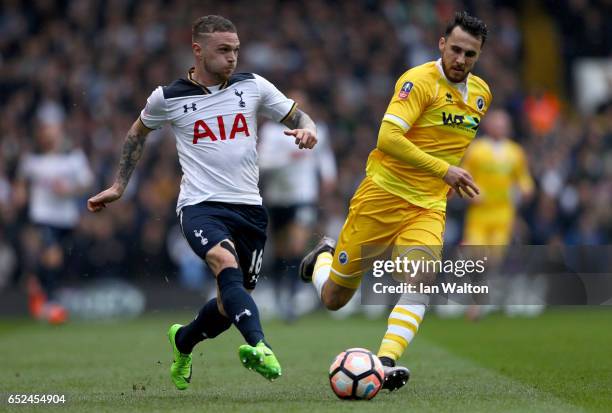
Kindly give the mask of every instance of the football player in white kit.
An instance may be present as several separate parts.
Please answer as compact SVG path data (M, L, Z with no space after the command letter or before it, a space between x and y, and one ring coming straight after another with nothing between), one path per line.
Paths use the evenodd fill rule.
M86 157L81 148L68 146L62 120L58 119L41 119L37 126L37 152L25 154L20 162L15 188L15 200L18 207L24 205L27 201L29 220L34 226L40 242L38 251L33 251L34 259L26 259L24 263L27 271L37 275L28 280L29 309L33 316L53 324L61 324L68 320L68 312L57 300L57 291L58 283L70 259L72 244L72 232L79 222L81 213L78 200L89 190L93 180L93 175Z
M170 376L178 390L186 389L191 380L193 347L202 340L215 337L234 324L248 343L239 347L239 356L243 366L256 371L271 381L281 376L281 367L264 336L257 307L250 294L257 282L262 263L268 218L259 193L256 142L258 113L289 127L285 134L292 137L300 148L312 149L317 141L315 123L266 79L251 73L235 73L240 43L233 23L220 16L209 15L198 18L192 26L192 49L196 63L182 79L178 79L168 86L155 88L146 105L126 136L115 181L111 187L88 200L88 207L93 213L102 210L107 204L120 198L142 153L146 136L151 131L169 123L175 135L178 154L183 174L177 206L177 212L183 232L192 249L207 263L217 279L217 297L205 304L192 322L187 325L173 324L168 332L174 355Z
M319 195L329 195L335 187L337 176L335 157L329 139L329 133L325 122L319 121L314 111L313 115L317 122L317 146L311 151L300 150L283 134L284 126L278 123L269 121L262 124L259 130L259 138L258 149L263 201L270 214L271 237L273 242L274 258L272 266L272 274L278 307L284 319L289 322L295 320L296 314L295 295L299 286L298 268L308 243L316 229L318 218ZM290 90L289 94L303 110L312 111L307 94L300 90ZM299 185L294 184L296 175L300 177ZM287 287L287 294L283 294L283 287Z

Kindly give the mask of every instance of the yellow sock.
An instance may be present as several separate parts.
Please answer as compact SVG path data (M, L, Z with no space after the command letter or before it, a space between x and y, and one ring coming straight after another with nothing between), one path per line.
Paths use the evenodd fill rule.
M425 305L421 304L414 304L412 305L396 305L393 309L388 319L388 328L382 340L380 348L378 352L378 357L388 357L394 360L398 360L402 355L416 334L425 312Z
M321 297L323 287L329 276L331 270L331 266L333 261L333 257L331 253L327 252L323 252L318 255L313 271L312 282L317 292L319 297Z

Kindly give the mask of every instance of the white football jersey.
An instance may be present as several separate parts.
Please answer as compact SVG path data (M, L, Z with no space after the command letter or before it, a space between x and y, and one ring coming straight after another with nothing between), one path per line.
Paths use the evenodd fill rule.
M295 107L294 101L286 97L271 83L259 75L248 73L236 73L216 90L208 89L189 78L176 80L169 86L156 88L148 99L145 108L141 111L140 119L147 128L157 129L170 122L176 139L177 150L183 174L177 206L177 214L185 206L210 201L238 204L261 205L262 201L258 188L259 172L257 162L257 119L258 113L280 123Z
M19 166L19 176L30 183L29 212L30 219L35 223L53 226L66 229L73 228L77 225L80 215L79 196L66 196L57 194L53 188L55 184L61 182L70 188L90 186L94 178L85 154L79 149L74 149L69 152L62 153L34 154L25 155Z
M317 203L319 196L319 179L335 182L337 177L335 158L328 137L328 128L323 122L317 122L317 145L311 150L300 149L294 142L293 138L284 134L286 127L277 123L265 122L260 129L259 156L259 165L262 172L264 202L269 206L276 206L285 207L294 205L313 204Z

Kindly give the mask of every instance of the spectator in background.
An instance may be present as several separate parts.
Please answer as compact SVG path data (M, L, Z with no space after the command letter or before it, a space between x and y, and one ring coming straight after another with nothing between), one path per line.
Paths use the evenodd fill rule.
M15 184L15 200L18 207L23 206L27 203L29 220L35 229L32 233L33 241L28 244L30 256L35 259L28 262L27 271L37 277L29 280L29 307L33 316L54 323L64 323L67 318L67 312L56 300L57 284L70 258L72 230L78 225L81 210L77 199L87 191L94 179L86 157L80 148L69 147L60 115L47 115L43 112L36 128L38 152L25 154L19 164L17 180Z
M315 229L317 223L319 199L320 194L324 197L334 190L337 177L335 158L329 142L329 129L325 123L315 118L319 143L312 151L302 151L282 132L288 128L280 124L268 121L260 128L259 155L259 162L264 203L268 209L270 218L274 252L272 272L280 312L289 322L295 318L295 310L293 301L298 285L298 266ZM300 108L308 113L314 113L306 94L299 90L291 90L289 93ZM284 284L288 284L286 300L282 300Z
M2 229L7 222L14 220L14 215L11 203L12 189L10 182L5 174L4 167L0 159L0 292L8 285L11 279L17 263L17 259L15 250Z
M557 97L551 92L536 90L533 94L529 95L525 100L523 109L526 114L531 130L538 135L545 135L551 132L558 122L560 115L560 103Z

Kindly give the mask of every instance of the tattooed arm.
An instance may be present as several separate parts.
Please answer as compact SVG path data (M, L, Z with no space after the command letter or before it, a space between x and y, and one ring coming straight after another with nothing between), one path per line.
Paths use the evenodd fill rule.
M142 154L146 137L151 130L144 126L141 120L137 119L129 130L125 139L119 163L119 168L113 185L109 188L90 198L87 203L88 209L92 212L97 212L105 208L107 203L113 202L121 197L129 181L131 175Z
M281 122L291 130L283 132L287 135L295 137L295 143L301 149L305 148L312 149L317 142L316 133L316 126L313 120L304 112L299 109L295 109Z

